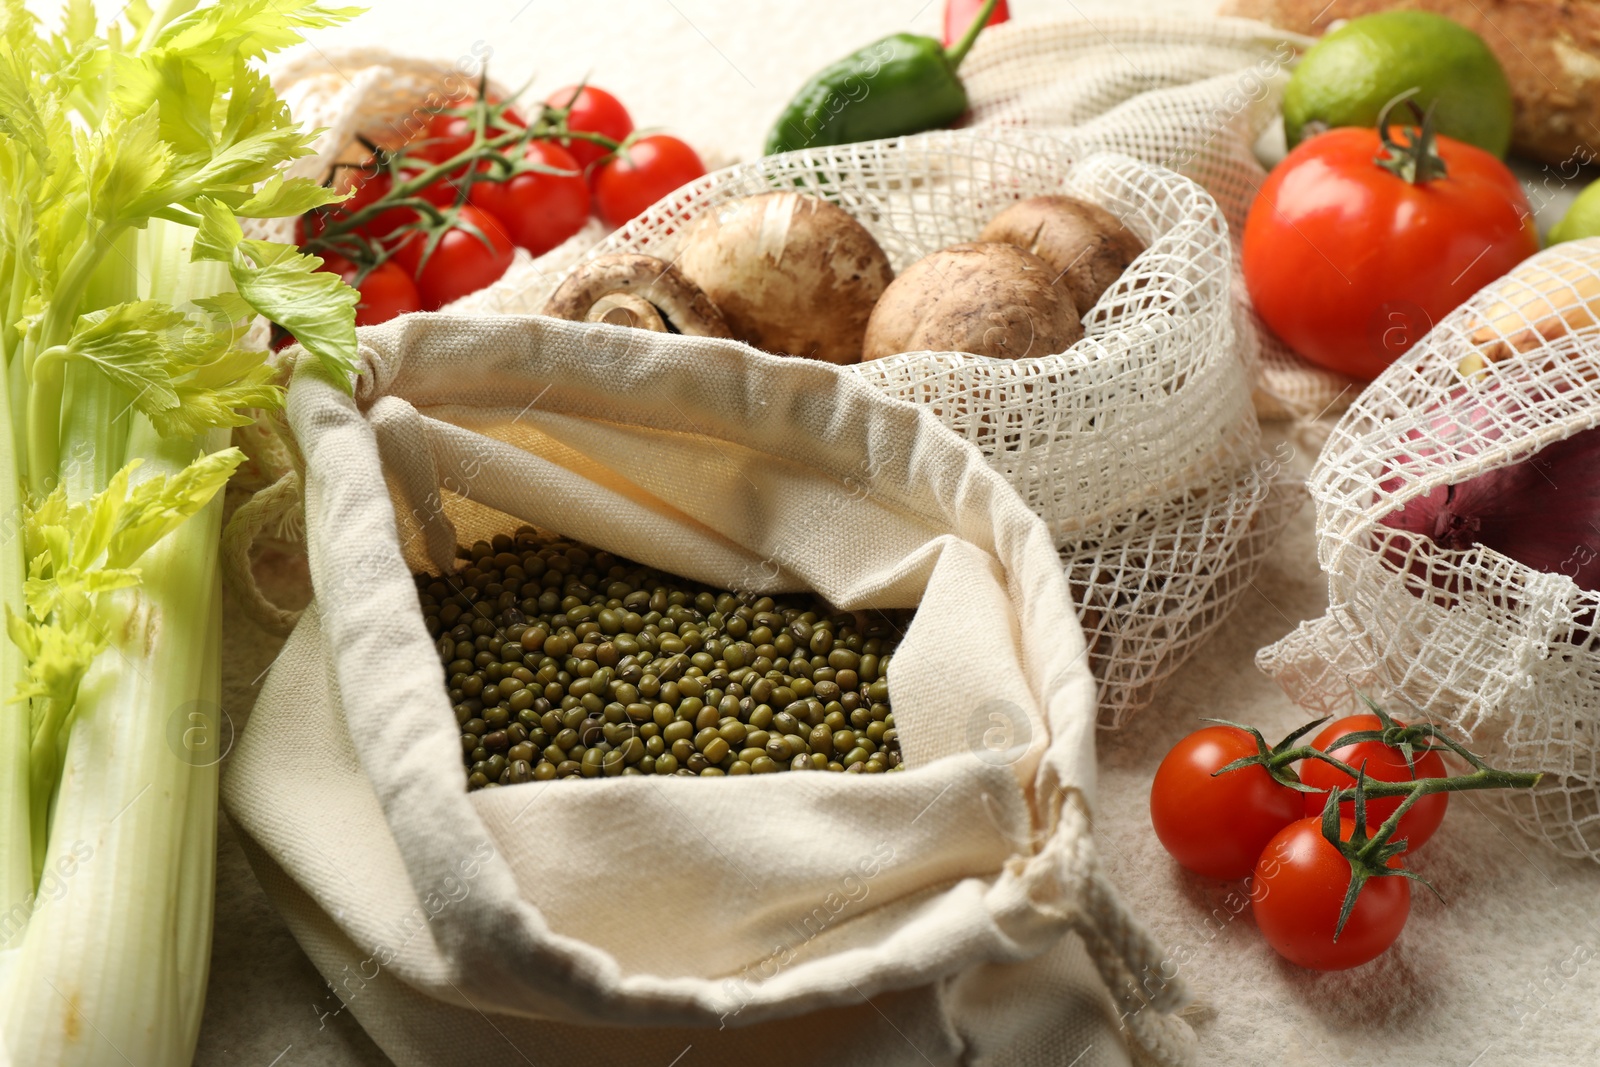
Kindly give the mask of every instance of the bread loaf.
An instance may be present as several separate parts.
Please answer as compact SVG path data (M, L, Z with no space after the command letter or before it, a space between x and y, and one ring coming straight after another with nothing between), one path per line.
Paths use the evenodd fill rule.
M1513 152L1575 172L1578 166L1600 162L1600 3L1595 0L1331 0L1222 0L1220 14L1259 19L1281 28L1310 35L1322 34L1337 21L1386 10L1409 9L1430 11L1449 17L1478 33L1498 57L1512 86L1515 108Z

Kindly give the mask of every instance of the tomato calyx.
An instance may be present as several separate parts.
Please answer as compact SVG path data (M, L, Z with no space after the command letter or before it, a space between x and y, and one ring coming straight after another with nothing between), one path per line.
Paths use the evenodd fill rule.
M1373 836L1368 834L1366 817L1367 781L1364 766L1357 773L1354 789L1331 791L1322 813L1322 835L1345 858L1352 868L1350 880L1333 935L1333 942L1337 942L1366 882L1373 877L1402 876L1422 884L1443 903L1444 897L1424 876L1406 867L1389 865L1395 857L1406 851L1406 839L1391 839L1401 815L1427 792L1416 788ZM1341 835L1341 801L1345 792L1354 793L1354 828L1348 840ZM1421 782L1440 782L1448 779L1426 779Z
M1433 105L1424 111L1414 98L1421 88L1415 86L1387 102L1379 115L1377 129L1384 150L1374 158L1374 163L1410 184L1419 186L1449 176L1446 164L1438 152L1433 120ZM1397 141L1390 128L1391 114L1402 103L1409 107L1417 124L1402 126L1410 134L1410 140L1404 143Z
M1213 772L1213 778L1251 765L1261 765L1277 782L1301 793L1312 793L1320 791L1303 783L1290 765L1304 757L1307 747L1295 747L1295 742L1317 727L1328 721L1329 716L1323 716L1300 727L1288 734L1275 746L1270 746L1260 731L1249 725L1218 718L1202 718L1202 721L1235 728L1250 734L1259 748L1256 754L1235 760Z

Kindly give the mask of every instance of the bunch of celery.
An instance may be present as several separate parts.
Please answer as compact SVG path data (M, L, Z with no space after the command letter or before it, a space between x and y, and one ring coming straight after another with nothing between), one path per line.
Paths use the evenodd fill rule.
M37 1067L122 1063L159 1067L189 1063L197 1034L209 960L218 754L220 593L216 556L222 487L242 456L226 446L230 428L281 399L261 353L243 344L255 314L282 324L344 381L354 363L353 291L293 248L245 238L238 219L293 216L338 198L311 180L283 178L283 164L307 153L311 135L297 127L254 62L351 13L304 0L173 0L156 11L136 0L103 26L90 0L68 0L60 32L45 33L19 0L0 0L0 420L0 589L9 640L0 651L0 1000L0 1060Z

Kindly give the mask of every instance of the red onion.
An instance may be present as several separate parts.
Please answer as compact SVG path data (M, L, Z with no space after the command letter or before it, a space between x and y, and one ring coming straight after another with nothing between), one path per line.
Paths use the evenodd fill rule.
M1567 574L1584 590L1600 591L1600 431L1600 427L1575 434L1515 463L1476 476L1458 484L1436 488L1380 520L1391 529L1423 534L1442 549L1463 550L1480 544L1539 571ZM1468 415L1469 430L1480 440L1499 437L1472 415ZM1397 487L1398 478L1384 484L1385 491Z

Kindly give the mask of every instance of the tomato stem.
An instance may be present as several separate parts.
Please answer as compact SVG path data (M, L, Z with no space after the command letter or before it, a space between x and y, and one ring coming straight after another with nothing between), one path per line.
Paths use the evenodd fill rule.
M490 104L483 81L477 98L465 107L437 112L467 117L473 129L473 144L449 159L428 164L393 185L383 196L349 215L324 214L326 225L303 243L305 252L332 251L352 261L365 275L392 256L390 246L404 243L413 231L428 234L425 240L455 223L457 210L465 202L472 183L484 180L502 181L523 173L574 173L521 159L523 147L534 140L584 141L597 144L614 154L624 143L597 133L567 129L569 111L542 105L539 117L524 127L492 138L487 134L517 97ZM362 233L363 228L381 215L397 208L413 211L421 217L376 240ZM408 170L407 165L416 159L416 144L387 154L363 138L382 170L394 175ZM451 207L445 209L421 196L425 190L457 173L457 194ZM484 164L495 173L493 177L480 171Z
M1436 135L1433 124L1433 104L1425 112L1414 99L1420 87L1414 87L1388 101L1379 114L1377 130L1384 149L1374 160L1377 165L1411 184L1421 186L1429 181L1449 176L1446 166L1437 150ZM1391 113L1402 103L1407 104L1418 124L1404 127L1412 133L1408 144L1396 141L1390 129Z

